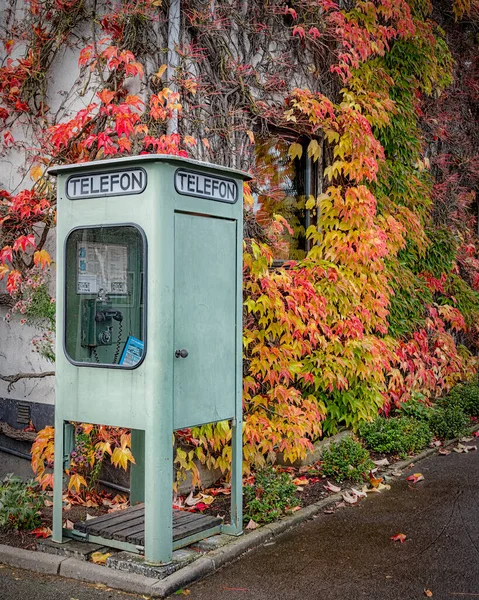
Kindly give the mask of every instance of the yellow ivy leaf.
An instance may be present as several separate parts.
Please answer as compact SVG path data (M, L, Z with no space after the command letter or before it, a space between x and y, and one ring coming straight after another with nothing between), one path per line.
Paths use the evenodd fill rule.
M100 564L101 565L106 563L106 559L110 556L111 556L111 553L107 553L95 552L90 556L92 562L96 564Z
M288 156L293 160L297 157L299 160L301 157L303 152L303 148L301 144L297 143L292 143L288 150Z
M31 168L30 173L30 175L33 180L33 181L37 181L41 177L43 173L42 169L39 165L35 165Z
M112 454L111 445L109 442L98 442L95 446L96 449L100 450L104 453Z
M87 487L87 483L85 479L81 475L77 474L73 474L70 478L70 480L68 486L68 490L74 489L77 493L80 491L81 486L83 486Z
M167 66L166 64L162 64L159 69L155 75L156 78L161 79L167 68Z
M314 161L318 161L320 159L321 155L321 147L316 140L312 139L308 146L308 156L309 158L313 158Z

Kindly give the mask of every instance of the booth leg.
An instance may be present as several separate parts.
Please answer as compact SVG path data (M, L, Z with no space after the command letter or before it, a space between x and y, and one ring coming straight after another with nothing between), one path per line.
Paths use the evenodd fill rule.
M62 505L63 485L64 465L65 443L65 424L63 420L61 421L56 421L55 427L54 454L54 476L53 499L53 526L52 537L53 541L62 543Z
M242 463L243 459L242 436L242 419L233 421L232 434L232 469L231 484L232 488L231 492L231 525L223 527L223 532L232 535L239 535L242 533L243 521L243 513L242 496L243 492L242 479Z
M141 430L137 430L133 429L131 433L131 450L136 463L131 465L130 488L130 505L133 506L138 503L141 503L145 501L145 432Z
M171 561L172 557L173 520L172 499L173 465L173 450L171 430L167 433L162 431L153 431L148 430L145 434L145 560L150 563L167 563Z

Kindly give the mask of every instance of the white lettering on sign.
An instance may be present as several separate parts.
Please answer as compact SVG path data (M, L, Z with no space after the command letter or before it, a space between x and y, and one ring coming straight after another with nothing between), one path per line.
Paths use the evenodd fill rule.
M177 192L181 194L230 203L235 203L238 198L238 188L237 184L234 180L183 169L178 169L175 173L175 187Z
M66 195L71 200L93 198L106 196L136 194L143 192L147 184L147 175L145 169L139 168L113 172L75 175L69 177L66 183Z

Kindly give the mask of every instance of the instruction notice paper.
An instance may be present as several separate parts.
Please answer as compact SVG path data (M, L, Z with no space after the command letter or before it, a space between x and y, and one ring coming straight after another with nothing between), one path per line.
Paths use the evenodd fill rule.
M77 294L97 294L102 288L107 294L122 295L128 294L127 268L128 264L127 245L106 244L91 242L79 242L77 248Z
M119 364L126 366L133 366L137 364L141 359L143 355L144 347L144 342L138 339L133 336L129 336L124 350L121 357Z

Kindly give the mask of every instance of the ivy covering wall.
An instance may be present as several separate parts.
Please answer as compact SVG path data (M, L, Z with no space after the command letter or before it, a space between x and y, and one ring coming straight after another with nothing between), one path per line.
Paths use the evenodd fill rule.
M476 371L479 336L479 241L477 235L477 29L479 13L477 1L375 0L336 2L329 0L266 1L182 0L180 35L174 46L178 65L168 69L168 1L29 0L21 6L7 2L0 84L1 155L6 161L11 153L22 153L26 170L22 190L0 190L0 276L6 280L11 315L22 312L25 322L44 319L45 337L36 349L51 357L51 306L45 299L45 273L55 273L44 244L55 220L55 188L46 171L48 166L145 153L166 153L198 158L248 170L255 176L245 195L244 314L244 454L247 467L275 459L278 452L292 461L305 455L314 440L345 426L353 428L415 395L427 403ZM177 434L190 450L176 455L179 466L193 469L193 458L225 470L229 467L229 425L221 422ZM75 53L78 65L73 84L52 111L48 85L64 53ZM310 160L318 177L309 196L291 196L299 162ZM298 252L298 239L307 240L308 252ZM274 257L293 259L273 268ZM178 133L167 125L178 116ZM44 435L42 450L46 452L50 438ZM309 228L302 218L307 210L310 217ZM122 432L121 449L129 442Z

